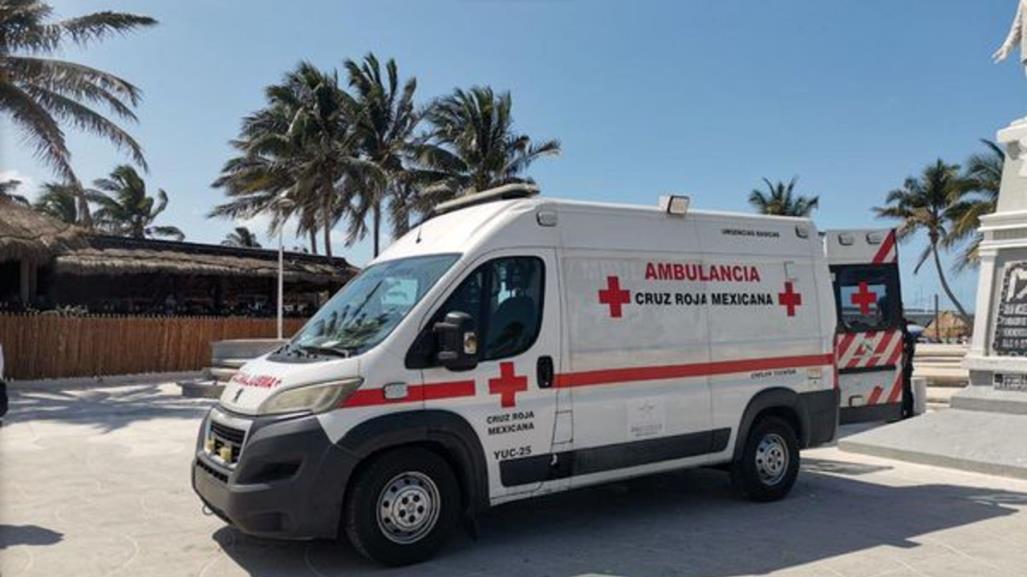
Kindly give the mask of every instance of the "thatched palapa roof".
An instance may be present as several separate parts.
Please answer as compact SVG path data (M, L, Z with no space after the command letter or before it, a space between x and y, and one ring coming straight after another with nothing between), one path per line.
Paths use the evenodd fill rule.
M970 334L971 329L962 318L953 311L941 311L937 321L932 321L925 329L923 334L929 337L937 339L948 339L962 337Z
M59 273L82 275L119 275L149 273L162 273L219 276L241 276L273 278L277 276L277 251L182 242L102 236L88 236L86 247L65 251L55 259L55 270ZM324 256L287 252L284 261L284 275L287 280L323 283L328 281L345 282L358 271L343 258L335 257L330 261Z
M47 261L58 251L84 246L82 229L59 221L9 198L0 197L0 262L14 260L24 260L38 262Z

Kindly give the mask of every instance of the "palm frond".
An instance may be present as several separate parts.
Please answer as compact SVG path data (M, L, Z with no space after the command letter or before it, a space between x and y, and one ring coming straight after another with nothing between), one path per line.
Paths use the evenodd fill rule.
M141 146L133 137L105 117L75 100L64 96L52 91L35 87L27 87L26 92L41 106L50 114L79 128L105 138L119 148L129 150L134 162L144 169L149 170Z
M73 180L75 176L70 164L70 153L66 145L64 133L48 111L23 90L11 84L0 82L0 108L10 114L21 131L23 139L32 146L35 157L49 166L61 177L66 180Z
M157 25L156 20L146 16L106 11L53 21L53 9L41 0L3 0L0 7L0 109L7 113L38 158L54 171L61 180L74 183L78 181L71 166L71 158L59 122L64 122L108 140L117 147L130 153L135 163L146 168L140 145L123 130L89 105L101 105L122 119L136 120L132 107L139 105L139 89L118 76L85 65L44 57L60 51L70 43L82 46L139 28ZM90 225L88 205L80 198L80 217L85 225Z
M122 34L140 27L150 27L158 24L157 20L145 16L107 11L103 11L60 21L55 24L76 43L80 45L85 45L90 42L102 40L111 35Z

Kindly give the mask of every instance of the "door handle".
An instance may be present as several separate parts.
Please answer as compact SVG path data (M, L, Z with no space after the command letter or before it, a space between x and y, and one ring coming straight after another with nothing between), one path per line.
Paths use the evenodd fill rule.
M538 358L537 363L537 382L540 389L547 389L552 387L554 379L554 363L551 356L546 355Z

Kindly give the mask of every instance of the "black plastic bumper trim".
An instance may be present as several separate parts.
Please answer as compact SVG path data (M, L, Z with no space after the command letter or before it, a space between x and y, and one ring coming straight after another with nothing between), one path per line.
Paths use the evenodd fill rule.
M601 472L690 457L723 451L727 446L731 431L728 427L714 430L574 450L503 461L500 465L500 474L502 485L509 487Z

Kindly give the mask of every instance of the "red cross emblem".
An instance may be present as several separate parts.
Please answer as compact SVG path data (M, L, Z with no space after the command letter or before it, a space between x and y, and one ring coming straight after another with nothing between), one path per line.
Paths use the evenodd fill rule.
M490 394L499 394L502 408L507 408L516 406L515 394L527 390L527 376L515 376L515 368L513 362L500 362L500 376L497 378L489 379L488 382Z
M875 292L869 290L867 281L861 281L858 286L858 291L850 296L851 304L858 305L861 315L869 315L871 311L871 305L876 305L877 301L877 296Z
M612 318L621 318L622 314L622 305L630 302L630 291L622 289L619 284L619 278L616 276L607 276L607 288L598 291L599 303L609 306L609 313Z
M788 316L790 317L795 316L795 309L802 304L801 293L794 292L793 283L786 281L784 292L778 293L778 304L786 307Z

